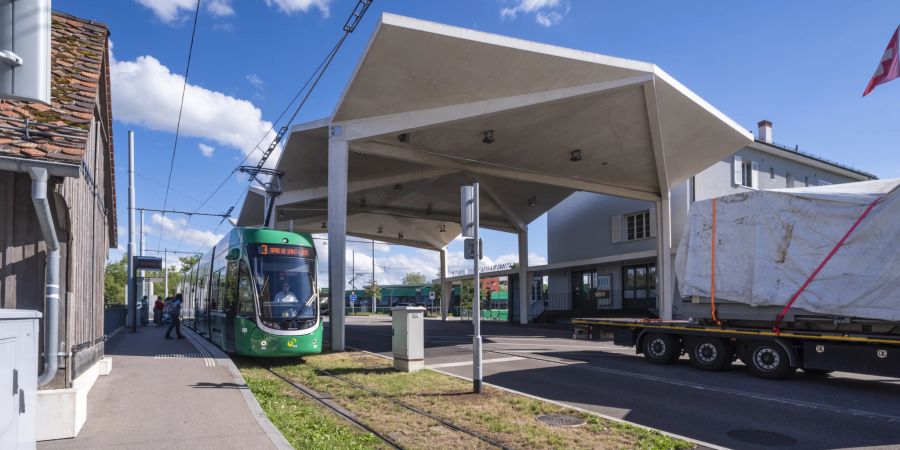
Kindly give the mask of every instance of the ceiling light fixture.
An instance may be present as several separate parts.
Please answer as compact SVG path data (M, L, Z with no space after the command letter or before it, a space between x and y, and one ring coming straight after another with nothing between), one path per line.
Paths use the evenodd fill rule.
M377 232L378 234L382 234L383 232L383 226L381 226L379 225Z
M536 198L535 196L531 196L528 200L528 206L535 206L536 204Z
M398 233L398 237L399 239L403 239L404 237L403 233L401 232L402 233Z
M570 152L570 161L575 162L580 161L582 158L582 153L580 149L575 149Z
M446 226L442 224L441 226L440 224L439 232L444 233L446 232Z
M402 133L397 136L398 141L402 143L408 143L409 141L409 133Z
M433 212L432 211L431 205L428 205L425 211L425 215L429 215Z
M488 130L484 132L484 137L482 141L483 143L488 144L495 142L495 139L493 134L495 130Z
M367 199L363 198L360 200L360 204L359 207L361 208L365 208L366 206L366 200Z
M321 228L323 229L327 229L326 222L322 222Z
M395 184L394 186L394 190L400 190L402 189L402 185L400 184Z

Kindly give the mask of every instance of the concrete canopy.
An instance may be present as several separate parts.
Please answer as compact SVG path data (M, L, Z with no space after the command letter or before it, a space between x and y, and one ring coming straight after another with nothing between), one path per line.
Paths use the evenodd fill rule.
M668 189L751 142L753 136L653 64L546 45L384 13L332 117L293 127L277 167L286 173L282 180L283 193L276 202L275 228L328 233L331 241L345 234L432 249L442 249L459 234L459 186L478 180L482 189L482 227L519 233L520 242L531 221L577 190L662 202L659 227L668 229ZM343 238L337 247L330 245L331 263L343 265ZM331 268L331 278L339 276L340 287L332 286L332 293L343 292L343 269ZM258 198L248 195L245 209L258 209ZM660 246L670 247L670 236L663 232ZM243 216L238 225L259 225ZM527 258L527 245L520 244L520 257ZM493 133L493 143L483 143L486 132Z

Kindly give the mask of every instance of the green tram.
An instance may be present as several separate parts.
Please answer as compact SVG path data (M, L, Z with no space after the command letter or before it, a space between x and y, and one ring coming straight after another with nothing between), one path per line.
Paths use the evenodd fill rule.
M181 283L183 298L183 322L225 351L242 355L269 357L294 356L321 352L323 331L318 298L316 252L310 235L255 228L235 228L199 260Z

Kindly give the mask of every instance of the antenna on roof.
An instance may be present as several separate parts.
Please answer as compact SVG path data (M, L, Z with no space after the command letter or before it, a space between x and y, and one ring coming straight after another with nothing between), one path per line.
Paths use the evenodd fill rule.
M0 99L11 99L38 102L50 104L51 98L50 82L51 78L50 57L51 27L51 11L50 0L0 0L0 56Z

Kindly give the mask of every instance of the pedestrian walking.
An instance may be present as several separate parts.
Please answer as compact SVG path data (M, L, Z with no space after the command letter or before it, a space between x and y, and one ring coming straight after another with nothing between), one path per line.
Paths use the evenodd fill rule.
M156 296L156 301L155 299L153 311L154 313L153 323L158 326L161 325L164 306L164 302L161 300L160 296Z
M181 332L180 325L180 318L183 300L182 299L182 293L177 293L173 301L169 305L169 314L171 319L171 323L166 332L165 339L173 339L170 335L173 329L175 329L178 339L183 339L184 337Z

